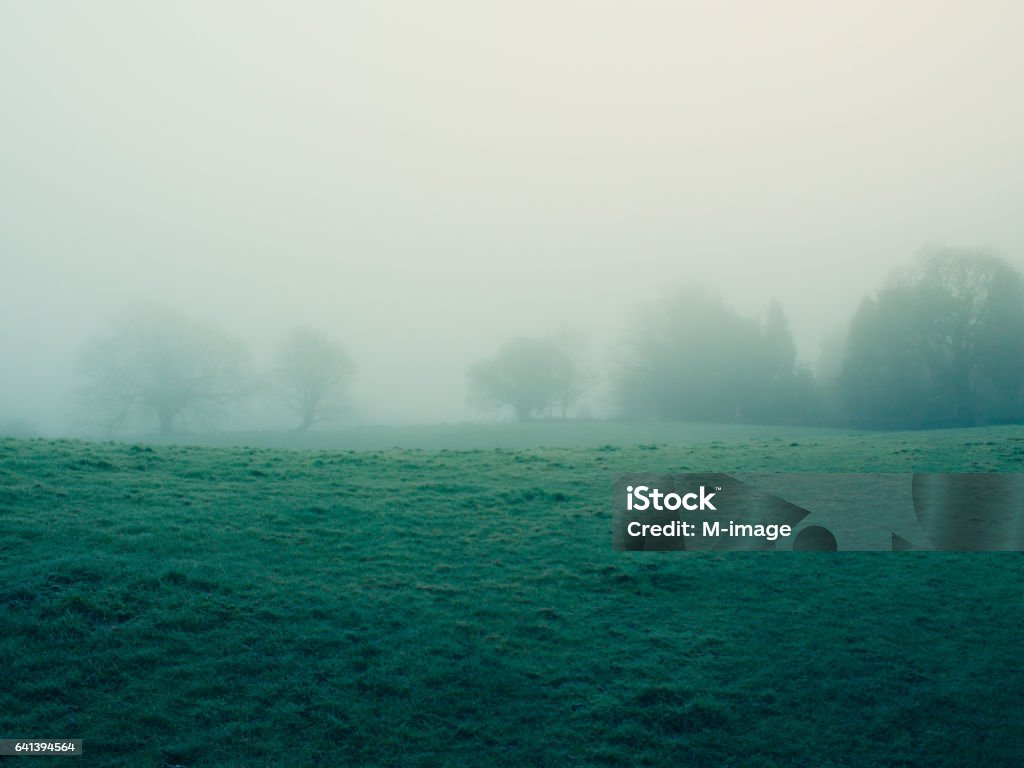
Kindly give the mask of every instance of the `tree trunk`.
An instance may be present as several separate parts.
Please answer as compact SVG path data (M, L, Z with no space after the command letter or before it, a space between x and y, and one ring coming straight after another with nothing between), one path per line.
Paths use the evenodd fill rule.
M166 408L158 408L157 413L159 421L159 426L160 434L165 435L170 435L173 431L173 425L175 414L176 413Z

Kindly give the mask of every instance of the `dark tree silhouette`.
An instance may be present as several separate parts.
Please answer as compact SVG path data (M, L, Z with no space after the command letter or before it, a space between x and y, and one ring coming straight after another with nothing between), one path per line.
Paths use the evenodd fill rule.
M864 300L852 320L840 382L847 412L853 423L870 427L909 428L980 425L997 421L1021 421L1024 417L1024 282L1019 272L1003 260L981 251L943 250L927 254L914 268L897 273L877 295Z
M478 362L469 369L470 400L482 407L511 406L520 421L525 421L543 412L557 403L565 403L570 394L574 370L572 359L554 341L545 339L517 338L503 345L494 359Z

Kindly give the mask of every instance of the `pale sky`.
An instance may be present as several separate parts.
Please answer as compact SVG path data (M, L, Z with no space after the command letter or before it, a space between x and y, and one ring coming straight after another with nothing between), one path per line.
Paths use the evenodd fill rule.
M860 298L927 245L987 247L1020 265L1024 256L1020 204L1024 197L1024 45L1024 4L1016 2L566 2L188 2L184 3L0 1L0 420L23 416L60 431L75 351L123 305L141 300L162 302L244 336L259 357L293 324L317 325L346 343L359 368L355 397L365 421L448 420L473 416L465 402L465 368L510 338L576 326L607 356L641 303L691 280L715 287L734 306L753 315L778 298L788 315L803 358L815 363L822 335L847 320Z

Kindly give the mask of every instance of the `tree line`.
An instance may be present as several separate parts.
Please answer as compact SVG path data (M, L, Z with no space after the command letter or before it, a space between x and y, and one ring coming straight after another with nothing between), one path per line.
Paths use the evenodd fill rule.
M338 416L344 408L347 385L356 370L343 345L317 330L298 326L279 341L270 370L254 372L246 345L212 324L199 322L165 307L146 306L127 311L114 320L108 332L87 343L80 354L79 369L86 383L79 393L83 409L93 423L111 433L125 426L144 429L155 426L161 434L169 434L187 424L204 424L220 415L227 407L257 395L273 398L288 408L296 418L296 430L305 430Z
M876 428L915 428L971 426L1024 421L1024 281L1018 271L1004 261L989 254L945 251L932 254L913 269L899 271L879 293L863 301L851 321L843 368L834 386L845 417L852 425Z
M879 291L864 298L832 353L840 362L834 371L815 376L809 366L800 362L783 308L773 301L762 318L745 317L711 294L697 290L681 291L641 313L627 334L618 366L610 375L616 405L623 418L689 421L838 426L889 429L914 429L1024 422L1024 281L1019 271L997 256L977 251L939 250L922 257L915 266L896 271ZM503 346L495 358L470 368L469 383L477 401L510 406L521 420L565 409L586 389L572 358L553 339L518 339Z
M783 307L773 301L762 317L744 317L712 294L696 290L677 293L640 313L626 334L617 365L606 375L619 416L629 419L816 425L893 429L947 427L1024 422L1024 278L1001 258L983 252L944 250L928 254L911 267L897 271L879 291L864 298L832 353L838 362L831 371L814 372L799 360ZM211 417L229 405L257 394L273 397L293 412L297 430L306 430L343 414L355 367L342 344L321 331L297 327L280 340L270 369L254 374L245 345L216 328L163 308L142 308L123 315L82 350L80 369L86 383L81 393L88 410L110 431L128 424L150 424L164 433ZM565 331L544 337L518 337L499 346L493 357L473 363L467 370L468 400L483 411L510 414L520 421L542 418L566 418L601 377L587 361L587 341L582 334Z

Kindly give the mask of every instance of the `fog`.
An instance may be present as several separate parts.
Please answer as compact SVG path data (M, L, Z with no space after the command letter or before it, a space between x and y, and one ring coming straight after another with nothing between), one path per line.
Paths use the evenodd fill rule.
M1024 196L1024 58L1019 43L1024 7L1015 2L929 5L918 2L514 2L242 2L151 4L105 1L75 4L37 0L0 5L0 421L25 417L48 433L68 432L77 351L128 303L159 302L245 338L260 365L289 328L304 323L343 341L355 365L352 420L362 423L437 422L477 417L466 399L466 369L511 338L571 327L585 332L602 366L614 365L616 343L641 306L694 281L710 287L744 314L763 314L773 298L784 307L801 359L815 364L822 341L896 268L930 245L985 247L1019 265L1024 248L1019 205Z

